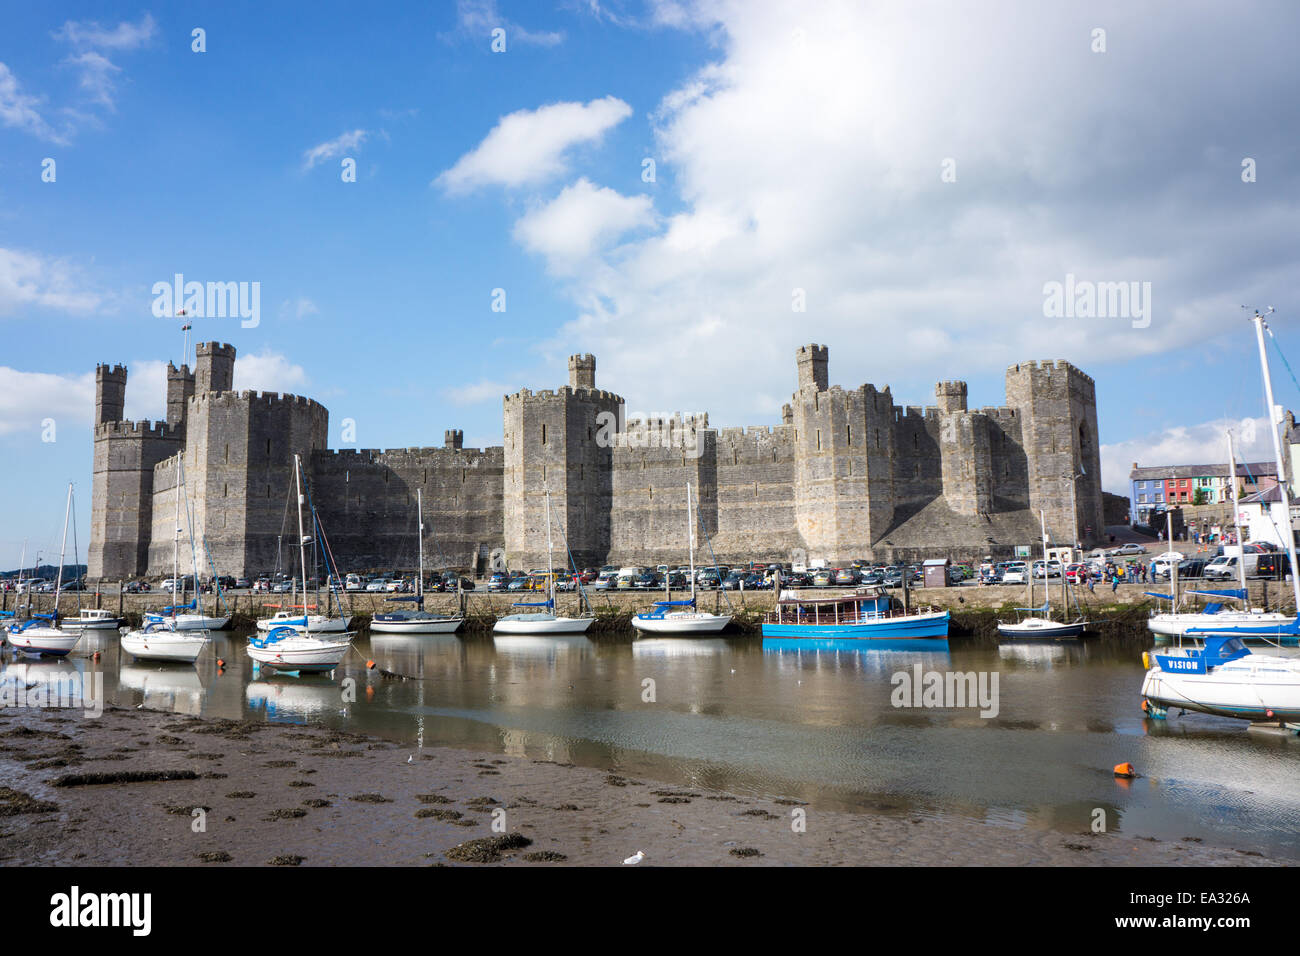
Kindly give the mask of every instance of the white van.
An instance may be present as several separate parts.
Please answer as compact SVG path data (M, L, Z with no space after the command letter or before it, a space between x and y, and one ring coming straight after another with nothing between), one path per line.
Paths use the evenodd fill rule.
M631 589L634 585L635 579L641 575L646 569L639 566L627 566L619 569L614 582L613 587L617 589Z

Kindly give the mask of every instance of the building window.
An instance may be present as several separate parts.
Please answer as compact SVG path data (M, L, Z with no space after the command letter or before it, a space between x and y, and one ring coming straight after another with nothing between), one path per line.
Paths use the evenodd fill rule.
M541 444L547 444L547 425L542 423L541 430Z
M822 448L821 437L821 433L820 429L816 429L816 443L817 451L820 451Z
M266 441L266 455L268 459L271 457L272 440L269 437Z

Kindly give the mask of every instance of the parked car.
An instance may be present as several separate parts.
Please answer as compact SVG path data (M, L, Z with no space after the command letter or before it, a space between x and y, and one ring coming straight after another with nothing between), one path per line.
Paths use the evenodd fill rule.
M1025 584L1028 580L1027 576L1028 572L1027 566L1023 563L1014 563L1007 566L1002 575L1001 579L1001 583L1006 584Z
M504 591L509 583L510 577L508 572L497 571L491 574L488 581L488 591L493 592Z
M835 570L834 583L838 586L851 586L858 583L858 577L856 572L850 567Z
M1127 543L1111 550L1109 553L1113 555L1132 555L1145 554L1146 550L1142 545L1134 543Z
M697 586L702 589L718 589L721 585L722 579L718 571L711 569L705 569L697 574Z

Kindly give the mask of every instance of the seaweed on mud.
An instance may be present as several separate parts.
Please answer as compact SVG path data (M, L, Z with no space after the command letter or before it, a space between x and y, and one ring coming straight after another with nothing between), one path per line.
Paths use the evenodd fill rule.
M491 769L485 769L479 771L478 775L482 776L485 775L500 775L499 771Z
M0 817L16 816L20 814L30 814L58 812L59 806L52 802L39 800L26 793L7 787L0 787Z
M474 839L453 847L446 852L446 858L457 862L488 863L500 861L505 853L531 845L532 840L516 832L503 835Z
M288 781L287 786L296 788L315 787L316 785L309 781L298 780Z
M184 745L187 743L181 738L165 734L157 736L156 741L161 744L166 745Z
M699 793L679 790L652 790L651 794L656 796L669 797L676 797L697 798L703 795Z
M572 804L565 804L554 807L555 811L578 811L581 809L576 805Z
M529 862L561 862L567 860L567 856L558 852L546 850L548 851L536 851L528 853L522 855L522 859Z
M310 798L302 801L303 805L315 808L324 808L332 806L332 802L330 800L319 798Z
M467 806L494 806L499 805L497 800L489 796L480 796L465 801Z
M297 866L304 862L305 858L297 855L286 854L274 857L268 861L268 865L277 866Z
M428 804L445 804L453 802L448 798L439 794L429 793L431 794L417 794L416 797L421 803Z
M228 778L228 774L221 772L213 772L206 772L201 775L203 779L224 779Z
M307 811L297 808L289 808L272 810L268 816L263 820L267 822L284 819L295 819L307 816Z
M164 804L161 805L166 813L173 815L192 816L195 810L201 810L208 813L212 808L209 806L181 804Z
M658 803L671 804L688 804L691 802L690 798L682 796L663 796L658 799Z
M708 795L705 799L716 801L735 801L739 798L731 795Z
M377 804L395 802L391 799L383 796L382 794L372 792L351 796L349 799L355 802Z
M755 848L749 847L736 847L729 850L730 855L745 858L762 856L763 854Z
M198 779L199 775L193 770L130 770L115 772L98 772L62 775L49 782L53 787L68 787L124 783L163 782Z
M273 760L265 763L263 766L267 768L288 768L296 766L296 760Z
M778 819L778 816L760 808L755 808L740 812L740 816L748 816L769 819Z
M242 791L234 791L226 794L227 799L253 799L256 797L256 793L252 791L240 790Z
M212 863L229 862L234 858L226 851L204 851L195 854L197 858L204 862Z
M773 801L776 805L789 806L807 806L806 802L804 802L792 799L777 799Z
M477 826L477 821L467 818L458 820L452 822L454 826L468 827Z
M462 814L458 811L449 809L427 807L416 810L415 817L418 819L430 818L447 821L454 821L462 818Z

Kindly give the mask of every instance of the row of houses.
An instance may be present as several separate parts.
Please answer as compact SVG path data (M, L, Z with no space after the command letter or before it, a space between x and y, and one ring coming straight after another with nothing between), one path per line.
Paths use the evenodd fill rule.
M1200 512L1199 531L1217 536L1229 534L1233 522L1240 526L1242 539L1247 542L1266 542L1285 547L1284 528L1290 526L1293 537L1300 526L1300 504L1292 504L1289 515L1284 514L1277 466L1274 461L1238 463L1236 467L1236 498L1240 508L1234 517L1232 512L1233 480L1228 463L1140 467L1135 461L1130 474L1130 515L1133 523L1154 526L1163 525L1165 511L1180 509L1189 529L1197 531L1198 521L1195 510L1189 515L1186 509L1195 509L1205 506L1220 506L1221 520L1211 508ZM1298 501L1296 475L1300 473L1300 429L1293 413L1287 412L1279 423L1288 473L1285 477L1292 502Z

